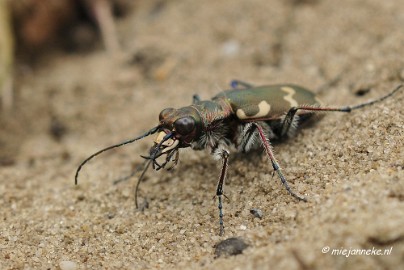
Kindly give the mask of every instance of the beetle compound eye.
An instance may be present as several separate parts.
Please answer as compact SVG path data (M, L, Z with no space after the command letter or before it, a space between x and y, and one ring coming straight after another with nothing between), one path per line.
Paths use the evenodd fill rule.
M173 108L167 108L163 110L162 110L159 115L159 119L160 121L167 118L170 114L171 114L176 110Z
M191 133L194 130L195 126L195 121L192 117L188 116L189 117L184 117L179 119L175 121L174 125L175 129L179 134L183 135L187 135Z

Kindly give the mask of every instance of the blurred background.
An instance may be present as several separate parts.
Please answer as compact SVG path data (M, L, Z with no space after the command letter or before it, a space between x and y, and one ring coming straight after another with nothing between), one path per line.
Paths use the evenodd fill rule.
M0 239L0 260L8 261L5 266L54 267L59 260L68 259L97 268L104 257L104 267L127 267L126 262L147 267L177 266L180 257L185 268L195 262L200 266L211 262L217 215L215 205L209 200L214 193L217 174L216 164L209 161L208 155L188 151L180 170L151 177L143 188L157 210L149 211L149 217L140 216L133 211L132 185L112 186L112 180L127 173L140 162L139 154L147 153L152 139L147 139L127 148L101 156L83 171L83 182L76 190L72 187L74 172L80 161L100 148L137 136L157 123L159 111L167 107L179 107L191 104L193 94L197 93L206 100L228 87L233 78L254 84L295 83L314 90L325 103L336 105L354 104L382 95L404 80L404 6L401 1L357 0L226 0L222 1L156 0L0 0L0 204L5 213L2 221L8 229ZM329 183L317 178L347 181L334 187L346 187L354 174L374 172L391 173L398 182L400 158L393 155L402 142L402 106L391 99L387 108L353 116L329 116L325 122L306 136L306 141L279 146L277 153L292 180L309 176L315 180L304 185L310 195L323 193ZM240 219L245 218L253 232L245 232L246 238L257 247L279 244L280 252L260 257L289 264L290 248L320 243L316 237L319 226L330 220L347 231L330 233L322 239L339 239L334 244L362 243L366 229L346 226L347 221L338 219L340 210L327 208L322 216L317 210L302 206L300 214L315 213L324 218L308 223L304 232L297 229L298 218L285 217L276 211L277 202L267 200L281 197L264 194L267 188L258 183L246 185L245 179L261 179L264 173L270 174L265 158L257 157L248 163L239 163L231 185L237 196L228 207L232 222L227 229L230 235L239 228ZM154 222L174 222L181 214L172 208L189 211L186 218L196 218L190 224L180 225L196 234L177 239L178 246L164 247L158 243L164 237L165 227L154 226ZM126 253L113 245L115 240L107 238L110 229L118 232L115 239L148 236L148 242L138 249L137 243L130 243L135 252ZM257 221L250 218L246 204L253 199L267 205L271 220ZM116 254L107 255L99 250L89 254L79 248L87 245L80 234L86 234L106 250L115 250ZM377 150L368 147L372 142L365 131L370 130L380 140L376 123L383 125L382 134L389 134L389 142L378 146ZM339 258L320 256L313 250L309 266L334 267ZM331 155L327 160L331 168L312 169L322 151ZM346 152L352 150L364 162L349 170L345 167L351 160ZM97 231L107 225L95 225L108 212L117 217L107 219L108 229ZM52 253L44 247L37 255L29 251L43 241L46 247L55 247ZM368 211L364 220L390 212L380 208L378 212ZM396 266L403 261L397 256L395 261L382 260L381 265ZM402 194L399 188L390 198L402 204ZM28 228L34 228L40 236L34 240L29 238ZM151 251L152 247L169 257L159 262L159 254ZM368 205L368 197L360 192L363 205ZM288 207L290 200L286 195L281 207ZM277 182L272 180L275 190L283 194ZM18 240L10 240L17 231L21 233ZM327 197L321 195L318 204L319 208ZM247 210L232 209L241 203ZM387 192L392 185L384 183L383 190ZM171 202L172 209L166 209L165 202ZM22 258L27 258L25 264L17 264ZM130 209L130 213L120 213L121 209ZM297 240L288 243L288 236ZM345 148L340 144L355 145Z

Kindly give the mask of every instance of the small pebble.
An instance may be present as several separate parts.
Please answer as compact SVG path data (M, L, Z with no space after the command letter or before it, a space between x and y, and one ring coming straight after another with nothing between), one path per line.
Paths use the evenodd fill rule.
M234 40L230 40L222 44L221 50L221 54L224 56L229 57L233 57L237 55L239 53L240 49L240 44L238 41Z
M263 214L262 210L254 208L250 210L250 212L253 216L254 214L254 217L261 219L263 218Z
M60 261L59 264L60 269L63 270L74 270L78 268L77 264L75 262L71 261Z
M217 258L221 256L234 256L242 253L244 249L246 249L248 246L244 241L243 239L237 237L233 237L222 241L215 245L215 258Z

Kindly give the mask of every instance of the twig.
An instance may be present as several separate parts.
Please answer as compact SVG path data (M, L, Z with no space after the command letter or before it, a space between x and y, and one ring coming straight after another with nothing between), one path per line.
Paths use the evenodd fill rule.
M12 30L11 19L9 12L9 6L6 1L0 0L0 66L0 89L3 111L8 112L10 111L13 105L13 75L14 53L14 42Z
M113 18L111 2L108 0L87 0L93 12L98 25L101 31L101 34L107 51L114 57L118 56L120 52L120 48L116 32L114 20Z

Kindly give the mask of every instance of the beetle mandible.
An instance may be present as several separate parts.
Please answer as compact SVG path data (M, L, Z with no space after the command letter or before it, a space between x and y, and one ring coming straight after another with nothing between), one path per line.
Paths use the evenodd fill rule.
M150 165L156 170L163 168L170 169L178 163L180 149L189 147L195 150L207 149L217 160L221 160L222 166L215 194L218 200L219 218L219 234L223 235L224 231L222 198L225 196L223 192L231 146L240 152L247 152L253 148L263 147L270 161L272 166L288 193L298 200L306 201L306 198L294 192L290 187L273 153L270 140L282 139L292 136L300 124L307 121L315 112L349 112L382 101L391 96L402 88L402 84L387 94L379 98L353 106L331 107L323 105L314 93L300 86L292 84L282 84L256 87L248 83L236 80L231 82L232 89L220 93L210 100L203 101L195 94L192 105L178 109L166 108L159 113L159 124L138 137L104 148L85 159L78 167L75 176L75 184L77 184L80 170L89 160L105 151L132 143L153 134L157 134L148 156L142 156L145 160L142 173L136 186L135 199L136 207L138 207L137 198L138 187Z

